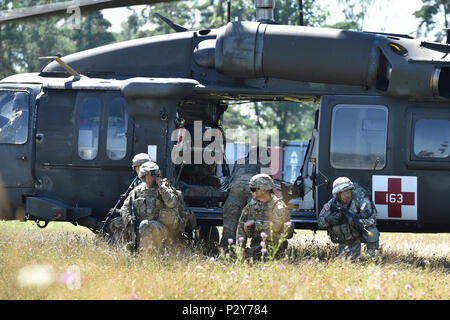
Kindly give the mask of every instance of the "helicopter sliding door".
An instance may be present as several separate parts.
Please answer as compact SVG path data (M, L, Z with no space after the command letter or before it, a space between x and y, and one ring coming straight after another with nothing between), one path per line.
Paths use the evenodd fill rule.
M127 138L132 136L132 121L129 116L126 104L119 91L95 90L49 90L39 107L37 125L36 170L40 183L40 195L59 201L73 208L88 208L92 215L101 219L105 216L109 208L113 207L119 196L128 186L133 177L130 166L132 155L132 140ZM76 220L80 217L75 213L67 220Z
M321 101L319 126L320 140L318 174L327 177L329 181L328 187L317 187L318 198L317 207L319 213L325 202L332 197L332 183L337 177L346 176L363 187L367 188L378 213L377 224L381 231L408 231L431 232L447 230L450 224L448 189L450 184L450 113L448 103L428 101L410 101L382 96L324 96Z
M317 195L316 202L317 214L321 211L322 207L332 196L332 184L335 179L342 176L348 177L354 182L367 189L371 189L372 183L372 172L376 175L391 172L396 167L392 161L392 153L387 152L395 135L388 136L388 126L392 111L396 103L387 97L347 96L323 96L321 100L319 126L320 141L317 171Z

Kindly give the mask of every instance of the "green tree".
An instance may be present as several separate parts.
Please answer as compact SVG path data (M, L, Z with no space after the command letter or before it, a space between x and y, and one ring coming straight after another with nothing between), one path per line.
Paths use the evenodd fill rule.
M436 32L434 36L435 37L435 41L440 42L445 36L445 32L442 28L449 28L450 8L450 2L447 0L423 0L423 6L418 11L414 12L415 16L420 19L420 21L417 32L417 37L424 36L428 36L429 33L437 28L441 29ZM443 25L438 26L439 17L443 18Z
M328 26L329 27L333 28L351 30L362 31L368 8L374 3L374 0L339 0L338 2L341 8L344 15L344 20Z
M0 72L1 78L17 73L24 72L37 72L49 62L37 59L41 56L54 55L58 54L65 55L90 48L110 43L115 41L114 35L106 30L111 26L100 12L91 13L81 12L81 22L79 30L69 25L68 22L70 15L64 14L22 19L14 22L6 23L0 25L0 47L1 51ZM20 0L6 0L0 3L0 10L14 9L49 3L45 0L30 0L26 1Z
M100 12L93 12L87 13L81 12L81 22L79 28L72 28L70 38L75 42L77 51L80 51L104 45L112 43L116 41L116 39L112 33L108 31L108 28L111 27L111 23L102 16L104 15Z

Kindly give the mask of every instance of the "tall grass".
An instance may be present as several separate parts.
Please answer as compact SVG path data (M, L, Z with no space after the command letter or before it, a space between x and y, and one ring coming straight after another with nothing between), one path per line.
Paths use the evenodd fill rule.
M228 300L243 299L412 299L449 299L450 261L450 234L415 234L381 233L382 252L377 262L364 257L360 262L352 263L336 259L337 247L330 242L323 231L317 232L298 230L296 235L290 240L286 257L280 260L253 263L231 260L221 255L213 256L207 255L199 248L177 254L132 256L124 249L110 246L83 227L75 227L67 223L54 223L42 230L29 222L0 222L0 299L201 299Z

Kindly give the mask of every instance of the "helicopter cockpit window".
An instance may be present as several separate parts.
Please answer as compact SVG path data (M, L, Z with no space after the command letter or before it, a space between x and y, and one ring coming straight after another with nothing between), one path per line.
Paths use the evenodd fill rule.
M386 106L373 106L337 105L333 111L331 138L331 146L330 155L331 163L334 168L359 169L372 169L378 157L380 162L377 167L377 171L384 167L386 159L386 150L387 130L388 112Z
M420 119L415 123L414 130L414 153L416 157L423 158L441 158L439 159L447 158L450 154L450 148L449 144L450 140L450 121L446 119Z
M109 109L108 121L107 138L107 153L108 157L112 160L119 160L124 158L126 154L127 140L126 134L128 125L128 115L124 99L122 98L115 98L111 103Z
M28 135L29 107L28 104L28 94L24 92L18 92L2 91L0 94L0 143L19 144L23 144L27 141Z
M95 98L87 98L83 103L81 107L80 114L79 124L78 143L78 153L81 158L85 160L90 160L94 159L97 155L98 151L98 142L100 122L100 112L101 108L100 101Z

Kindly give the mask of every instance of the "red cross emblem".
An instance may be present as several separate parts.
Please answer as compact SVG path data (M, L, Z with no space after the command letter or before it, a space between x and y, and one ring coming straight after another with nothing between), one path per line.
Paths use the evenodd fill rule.
M384 205L388 205L388 218L402 218L402 205L415 205L415 192L402 192L402 178L388 178L388 191L374 191L374 198L375 204Z

